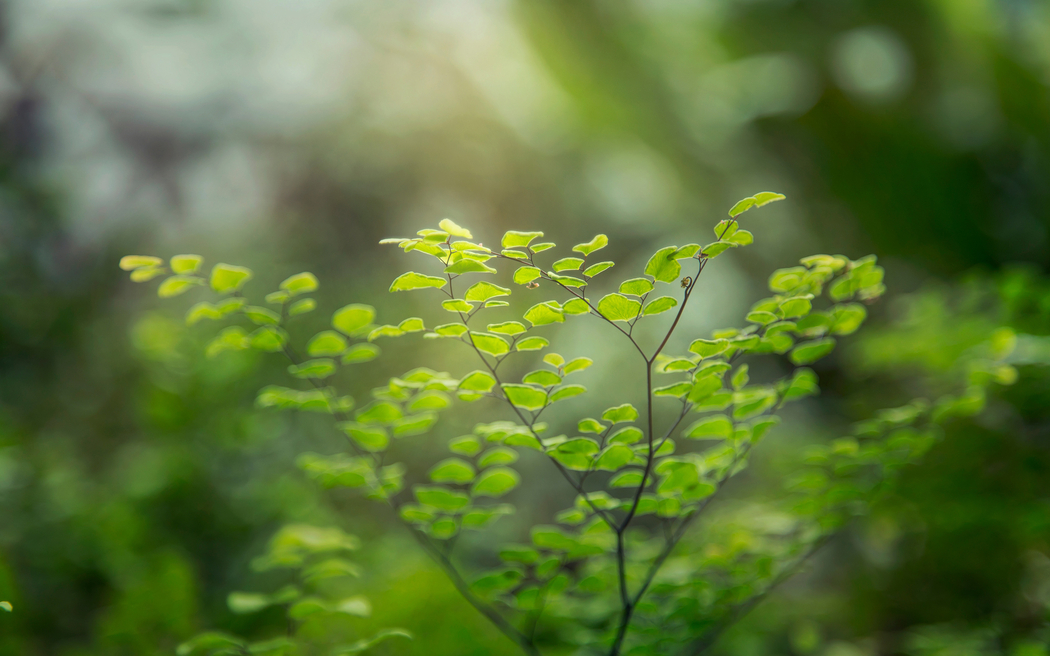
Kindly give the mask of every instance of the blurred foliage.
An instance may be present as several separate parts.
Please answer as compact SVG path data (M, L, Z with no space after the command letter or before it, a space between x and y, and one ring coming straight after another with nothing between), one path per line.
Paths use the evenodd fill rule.
M786 451L846 434L846 422L911 397L916 373L946 365L951 352L1003 324L1029 335L1049 334L1047 266L1050 12L1041 0L743 0L623 2L384 3L205 0L8 0L0 13L0 528L0 595L16 612L0 612L0 654L171 654L178 643L208 625L255 636L272 632L281 618L233 616L225 605L230 590L251 588L248 561L289 521L343 527L363 537L362 576L377 611L362 632L401 625L413 632L412 654L513 653L379 515L347 498L324 498L286 465L292 455L325 440L316 422L256 417L251 402L275 365L236 353L219 369L200 366L201 336L167 313L143 313L113 264L126 252L181 252L202 244L206 255L279 271L313 270L329 283L318 302L369 298L398 273L374 242L444 216L499 234L512 224L568 233L581 242L602 229L615 245L692 240L728 204L756 188L780 188L792 206L772 209L749 260L729 254L695 331L726 325L771 271L811 252L879 253L891 295L923 289L913 311L945 333L915 323L909 338L871 328L871 348L831 359L818 369L825 394L805 411L812 430L782 442ZM957 421L872 518L829 546L808 575L759 608L721 647L732 654L891 654L950 649L1026 656L1044 618L1039 554L1047 555L1047 381L1043 367L1017 362L1021 377L979 421ZM981 305L968 305L966 275L994 288ZM376 299L381 315L413 315L411 301ZM771 440L766 461L749 475L754 486L779 458Z

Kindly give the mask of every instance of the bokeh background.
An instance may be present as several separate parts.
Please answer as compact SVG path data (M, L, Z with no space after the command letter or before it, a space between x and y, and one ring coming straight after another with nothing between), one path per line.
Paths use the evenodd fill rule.
M225 606L227 592L261 585L248 565L276 529L290 520L338 525L362 537L363 582L377 612L361 626L405 626L418 637L387 652L436 655L513 654L513 648L470 609L378 505L318 489L293 467L296 453L333 443L323 422L255 411L255 391L281 377L284 365L262 355L200 356L211 327L185 328L179 303L160 303L147 285L132 285L116 265L120 255L194 253L256 269L258 290L306 268L322 279L319 316L350 301L371 303L387 321L433 311L385 291L406 257L377 243L451 218L493 244L506 229L539 229L563 245L608 233L611 259L638 269L660 245L710 240L710 229L737 199L765 189L786 193L788 200L746 216L756 245L718 258L687 331L700 332L737 321L763 291L768 272L812 253L877 254L887 270L888 298L873 310L872 326L819 370L826 392L782 438L828 439L872 409L900 402L941 364L938 354L1003 323L1036 336L1050 331L1050 5L1040 0L386 0L7 0L0 5L0 598L13 601L16 613L0 613L0 655L170 655L181 641L206 627L264 636L281 615L233 616ZM1036 364L979 419L955 424L924 463L909 470L894 493L825 550L810 572L767 602L720 645L733 655L1036 654L1050 592L1050 375ZM375 369L344 381L356 394L414 365L453 367L415 341L390 344ZM608 335L570 326L555 345L567 352L600 343ZM454 426L413 448L420 463L435 459ZM592 374L596 386L619 364L611 360ZM538 503L538 517L566 498ZM508 519L509 535L528 523Z

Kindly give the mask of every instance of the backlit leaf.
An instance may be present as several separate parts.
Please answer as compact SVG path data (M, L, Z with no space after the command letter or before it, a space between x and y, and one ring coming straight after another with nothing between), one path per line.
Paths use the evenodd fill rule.
M494 467L485 470L479 475L471 491L472 496L501 497L516 487L520 481L520 475L512 469L505 467Z
M280 289L287 291L292 296L294 296L315 291L318 287L318 281L314 274L307 272L304 272L294 275L286 279L279 285Z
M220 263L213 267L211 275L210 284L213 290L220 293L227 293L238 291L252 276L252 270L242 267Z
M653 277L655 280L667 283L676 282L681 272L681 266L675 257L677 247L671 246L660 249L654 254L645 267L645 273Z
M571 249L575 252L578 252L582 254L586 257L592 253L603 248L608 245L609 241L607 236L603 234L598 234L593 239L586 243L578 244Z
M444 278L426 275L414 272L408 272L395 279L391 286L389 291L394 292L430 288L442 288L448 281Z
M641 307L640 302L617 293L613 293L605 296L598 303L597 309L603 316L612 321L629 321L637 317Z

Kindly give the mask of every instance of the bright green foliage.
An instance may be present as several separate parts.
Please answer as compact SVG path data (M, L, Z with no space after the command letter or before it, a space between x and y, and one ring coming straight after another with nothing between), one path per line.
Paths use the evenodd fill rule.
M614 265L585 259L609 243L603 234L557 257L541 232L506 232L498 252L473 242L471 231L447 220L410 238L383 240L429 259L429 268L397 277L390 291L425 290L433 299L436 319L413 317L377 327L371 306L350 304L333 314L332 327L308 338L305 361L294 360L288 370L296 387L269 386L257 397L259 407L329 413L346 439L346 453L300 455L299 469L324 487L350 487L390 506L465 595L528 654L539 654L536 635L550 642L551 652L622 655L663 654L711 640L742 611L791 573L851 516L865 511L884 482L931 447L944 421L981 410L988 384L1010 384L1017 373L1004 361L1013 346L1005 335L992 347L968 351L955 369L966 373L961 392L944 383L940 399L880 412L848 436L809 450L787 483L789 493L774 495L757 516L708 515L728 481L747 467L754 448L774 436L781 408L819 393L817 374L807 366L832 353L838 341L860 329L870 304L884 292L883 271L874 258L814 255L769 276L770 296L753 303L740 326L701 335L675 334L708 265L721 253L753 243L755 236L736 221L741 214L784 197L767 191L739 202L714 229L714 243L662 247L648 259L641 276L591 280ZM239 291L251 276L244 268L216 265L211 287L230 296L193 305L186 322L231 321L208 346L208 355L255 348L296 357L286 329L294 319L293 297L317 289L309 273L290 277L266 299L280 312L248 303ZM484 531L515 508L493 500L528 496L531 482L515 468L522 453L525 463L549 465L573 493L574 502L507 544L462 564L454 551L462 531ZM388 380L359 405L334 389L340 366L368 361L379 354L372 339L430 339L458 369L450 374L420 367ZM502 408L502 418L474 425L473 434L436 440L449 447L425 466L409 472L397 459L411 448L413 463L432 455L431 438L418 438L438 425L438 412L461 402ZM623 355L536 353L549 347L548 336L567 320L603 324L619 341ZM291 616L364 613L368 605L357 599L332 600L303 592L290 603L279 593L234 596L236 610L252 610L288 603ZM613 373L629 390L645 381L642 395L601 403L585 394L586 387ZM172 263L173 275L160 284L170 296L203 286L204 281ZM166 273L159 258L132 257L120 265L142 280ZM208 650L235 649L240 644L211 634ZM491 274L507 276L526 289L500 287ZM588 371L595 362L616 362L616 370ZM775 358L777 367L750 367L760 358ZM342 566L331 564L313 571L338 571ZM775 515L776 521L758 522L762 513ZM656 283L670 284L652 299ZM704 531L690 531L703 516ZM477 561L500 567L478 570Z
M253 614L272 607L281 607L288 617L289 635L262 641L251 642L232 635L215 632L202 633L180 645L176 652L180 656L224 656L234 654L287 655L305 653L321 653L331 656L366 653L373 647L390 638L412 639L411 634L401 629L385 629L370 637L345 644L332 645L308 631L299 632L301 621L312 616L323 615L333 621L351 623L340 618L369 617L372 610L369 600L361 594L335 594L332 590L344 590L347 582L360 576L360 568L347 558L347 553L358 548L358 540L336 528L324 528L306 525L287 525L271 538L267 552L253 561L253 568L259 571L286 569L294 572L296 582L270 593L234 592L228 595L227 604L231 612L237 614Z

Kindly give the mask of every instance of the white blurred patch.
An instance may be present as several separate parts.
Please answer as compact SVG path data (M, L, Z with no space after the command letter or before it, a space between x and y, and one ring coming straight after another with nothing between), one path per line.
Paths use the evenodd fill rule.
M854 98L865 102L884 103L899 99L910 87L913 75L913 64L911 55L905 43L895 32L883 27L866 27L853 30L842 35L833 43L831 55L831 70L836 83Z
M795 116L803 114L813 106L820 96L821 88L813 66L801 58L787 53L773 53L739 60L716 67L700 79L691 94L690 105L696 109L695 115L687 118L693 127L694 134L703 144L716 145L734 136L738 129L759 118L778 115Z
M1000 126L1001 116L995 96L985 89L977 87L958 87L942 92L935 102L932 119L934 127L950 143L959 150L970 150L978 148L989 142L995 135Z
M639 223L656 227L672 218L672 214L681 194L678 177L674 167L658 154L640 142L634 142L594 149L586 168L586 174L598 201L611 218L627 223Z

